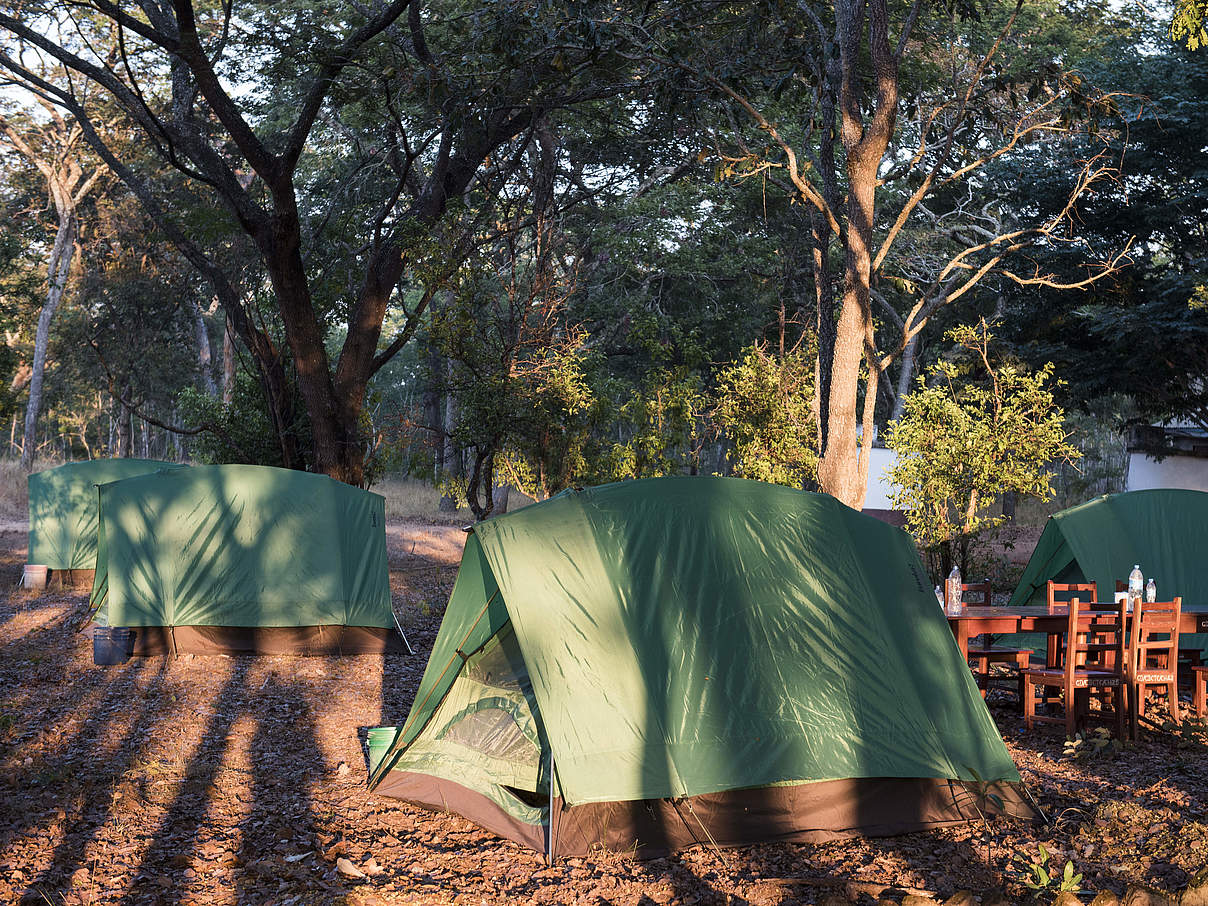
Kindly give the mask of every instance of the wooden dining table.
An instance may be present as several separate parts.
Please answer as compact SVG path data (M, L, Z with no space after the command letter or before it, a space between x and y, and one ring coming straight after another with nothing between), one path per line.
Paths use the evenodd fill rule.
M1068 626L1068 608L1059 606L1050 611L1047 605L1025 606L964 606L959 614L948 614L947 619L963 657L967 660L970 638L984 634L1043 633L1048 635L1050 649ZM1179 635L1208 633L1208 604L1184 604L1181 609ZM1082 612L1089 618L1116 611L1099 609L1104 605L1090 602Z

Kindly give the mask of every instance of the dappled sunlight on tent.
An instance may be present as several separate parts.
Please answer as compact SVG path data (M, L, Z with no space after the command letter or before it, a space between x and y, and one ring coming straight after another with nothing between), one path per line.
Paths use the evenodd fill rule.
M135 628L137 653L240 650L279 653L347 653L401 648L391 605L386 561L383 498L319 475L259 466L211 466L139 477L100 486L99 562L91 598L100 624Z
M29 475L29 542L27 563L47 566L54 570L92 570L96 563L97 485L164 470L177 470L185 468L182 464L152 460L130 459L100 459L67 464Z
M676 477L564 492L551 500L475 526L413 714L374 772L372 783L383 793L459 813L530 846L549 845L550 828L538 814L510 807L504 794L510 784L480 751L443 749L445 696L461 714L479 694L469 680L494 635L512 629L535 701L534 716L547 737L557 786L535 791L551 797L554 846L567 855L598 845L649 852L709 842L731 845L762 839L822 839L850 833L893 833L970 819L952 791L982 782L1002 791L1008 812L1033 813L1013 789L1020 779L927 586L916 552L904 532L849 510L828 497L739 479Z

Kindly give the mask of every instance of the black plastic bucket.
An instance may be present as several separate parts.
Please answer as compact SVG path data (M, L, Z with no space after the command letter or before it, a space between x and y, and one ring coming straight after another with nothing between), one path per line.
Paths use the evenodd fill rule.
M134 631L128 628L118 627L95 627L93 631L93 655L95 664L107 666L125 664L133 654L134 640Z

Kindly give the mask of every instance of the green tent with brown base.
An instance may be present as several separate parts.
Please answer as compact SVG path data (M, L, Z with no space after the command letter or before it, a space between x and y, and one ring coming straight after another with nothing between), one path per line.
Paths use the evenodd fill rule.
M1097 584L1099 601L1111 601L1117 581L1126 580L1133 566L1140 565L1145 576L1154 578L1161 601L1179 595L1185 604L1208 604L1208 492L1182 489L1151 489L1101 496L1050 516L1010 602L1012 606L1047 603L1047 581Z
M91 599L99 625L134 629L134 654L186 653L349 654L403 650L392 608L386 557L383 497L320 475L264 466L220 465L146 475L100 485L97 568Z
M103 484L158 471L183 469L185 465L154 460L117 458L73 462L31 474L28 479L29 529L27 564L47 566L50 571L70 580L91 583L96 562L97 520L97 486Z
M525 845L569 856L598 846L648 855L702 843L734 845L761 840L812 841L853 834L891 834L975 819L988 811L1033 816L1021 792L1018 775L939 608L908 535L822 495L740 479L675 476L573 491L473 527L438 638L405 725L370 731L371 787L380 793L459 814Z

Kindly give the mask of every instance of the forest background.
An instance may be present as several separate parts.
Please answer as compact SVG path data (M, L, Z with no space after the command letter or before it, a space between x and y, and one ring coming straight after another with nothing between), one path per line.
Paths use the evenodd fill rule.
M869 445L887 436L906 460L943 468L950 479L935 517L912 526L926 545L981 527L1005 495L1047 496L1051 469L1065 503L1121 488L1128 427L1172 421L1208 427L1208 68L1200 0L1169 10L1096 0L639 3L425 0L374 3L41 2L0 3L0 408L11 456L39 460L129 455L308 468L363 486L391 473L429 480L481 519L497 509L496 487L510 485L539 498L573 485L678 473L732 474L827 491L858 508L866 496ZM973 454L937 457L976 436ZM903 472L909 491L936 479Z

